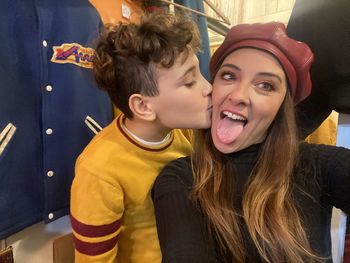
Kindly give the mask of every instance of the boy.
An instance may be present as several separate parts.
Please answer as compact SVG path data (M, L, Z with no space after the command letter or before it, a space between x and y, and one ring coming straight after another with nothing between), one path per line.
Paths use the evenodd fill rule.
M97 46L94 63L94 76L100 88L107 91L113 102L123 113L95 137L79 157L76 164L76 174L71 191L71 217L76 251L75 256L76 262L161 262L161 254L156 229L154 210L150 195L150 191L156 177L164 165L174 159L190 154L191 146L189 131L172 130L176 128L206 128L210 126L211 104L210 100L211 86L200 73L196 55L200 44L198 32L192 21L185 17L179 17L165 12L152 14L142 18L139 24L120 24L109 29L100 39Z

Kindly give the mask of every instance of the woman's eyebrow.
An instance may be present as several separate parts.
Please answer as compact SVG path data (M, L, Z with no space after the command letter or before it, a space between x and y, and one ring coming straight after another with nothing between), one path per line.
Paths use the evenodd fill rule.
M282 82L282 78L277 74L270 72L260 72L256 75L263 76L273 77L276 78L281 84ZM232 68L238 71L242 71L241 68L240 68L234 64L228 63L229 64L224 64L219 68L222 68L227 67Z
M268 72L260 72L256 75L263 76L267 76L276 78L281 84L282 82L282 78L278 75L274 73Z
M241 69L237 66L233 64L224 64L219 68L227 67L232 68L236 70L241 71Z

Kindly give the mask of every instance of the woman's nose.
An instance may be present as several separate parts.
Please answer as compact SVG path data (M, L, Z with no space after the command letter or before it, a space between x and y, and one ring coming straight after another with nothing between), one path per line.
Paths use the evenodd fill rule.
M229 100L236 104L249 104L250 100L249 89L249 84L243 83L239 83L233 88L229 95Z

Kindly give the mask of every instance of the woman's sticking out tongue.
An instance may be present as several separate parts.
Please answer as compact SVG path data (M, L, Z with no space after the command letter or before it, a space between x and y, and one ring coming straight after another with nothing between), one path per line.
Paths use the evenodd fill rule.
M234 120L226 116L222 119L220 121L216 131L218 139L223 143L225 144L229 144L236 140L236 138L240 135L243 130L245 123L244 121L240 120Z

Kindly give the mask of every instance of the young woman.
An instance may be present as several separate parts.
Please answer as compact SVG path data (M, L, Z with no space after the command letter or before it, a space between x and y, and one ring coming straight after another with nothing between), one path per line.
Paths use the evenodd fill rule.
M302 143L297 138L293 106L311 93L311 84L309 70L314 57L308 46L286 36L284 24L274 22L263 24L246 24L233 27L229 32L224 42L212 57L211 68L213 85L212 100L212 128L198 131L192 156L176 160L167 165L155 182L153 193L158 232L164 262L332 262L331 251L330 226L332 207L337 207L350 214L350 149Z

